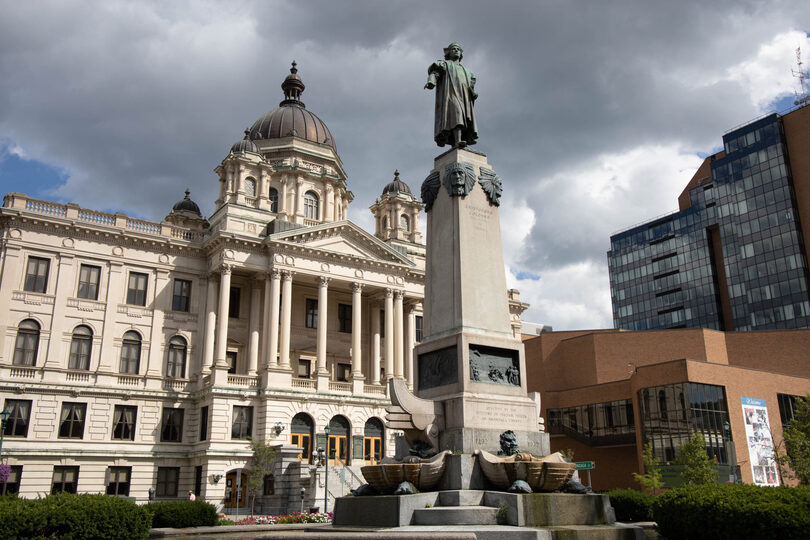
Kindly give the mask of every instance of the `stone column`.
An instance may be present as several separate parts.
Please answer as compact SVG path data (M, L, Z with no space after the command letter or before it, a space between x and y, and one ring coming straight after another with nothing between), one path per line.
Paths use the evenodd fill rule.
M327 296L328 284L331 278L325 277L319 277L318 302L317 337L317 375L328 373L326 362L327 344L327 304L328 300Z
M207 291L205 308L206 312L202 372L206 374L210 372L213 365L215 338L216 317L217 285L214 274L212 273L207 276Z
M54 302L53 313L49 330L51 338L46 348L42 347L44 354L39 355L43 362L36 361L38 365L49 367L68 368L68 354L62 354L59 350L63 345L63 334L69 334L77 325L76 321L66 321L65 314L68 296L73 296L73 291L76 284L76 262L74 256L69 254L61 254L52 258L52 265L49 277L55 284L48 283L48 289L52 290L54 295ZM89 367L91 371L96 371L95 358L101 357L103 365L105 357L110 359L113 355L105 356L100 354L97 348L93 347ZM100 327L93 336L92 343L95 344L103 332ZM110 371L110 366L104 365L103 371ZM74 326L67 327L68 323Z
M376 385L380 383L380 312L379 308L375 306L370 310L372 334L372 346L370 362L371 376L371 383Z
M394 341L395 337L394 332L394 304L393 300L394 292L392 289L386 289L385 293L385 377L386 381L394 376Z
M220 268L221 276L220 281L217 323L215 358L215 367L220 368L227 368L227 363L226 359L229 312L230 288L231 280L232 266L228 264L223 264Z
M279 312L280 286L280 272L274 268L272 271L266 274L265 284L264 315L264 346L266 362L266 366L273 367L278 367Z
M169 277L168 271L159 269L152 272L152 279L154 279L154 296L147 295L147 307L151 303L153 308L151 326L152 324L152 345L148 358L147 375L164 374L163 368L165 360L161 350L168 344L162 343L164 339L163 327L164 329L165 312L171 309L171 297ZM192 378L191 350L194 345L190 340L187 344L185 378ZM168 290L168 294L162 294L164 290ZM163 296L163 303L158 301Z
M398 378L403 378L403 346L404 342L403 319L403 291L396 290L394 297L394 337L393 341L394 351L394 376Z
M324 221L335 221L335 210L333 192L333 188L331 184L326 184L325 189L324 204L325 208Z
M415 309L415 305L409 304L407 310L407 325L405 335L405 357L404 364L405 372L404 374L410 388L413 387L414 374L413 367L413 352L415 341L415 324L416 320Z
M296 218L303 218L304 213L303 202L303 178L296 178L295 201L295 212Z
M256 375L258 366L259 348L260 322L260 312L261 296L260 281L254 278L251 283L250 329L248 356L248 375Z
M282 271L281 331L279 347L280 367L286 369L290 369L290 342L291 320L291 312L292 280L293 276L292 272L286 271Z
M115 333L112 329L116 318L118 305L124 302L126 292L122 283L126 276L121 263L111 261L108 265L108 274L106 296L99 291L99 300L106 301L106 308L104 314L104 331L102 336L101 353L102 363L107 358L115 357L113 340L116 338ZM148 363L148 354L147 347L142 347L139 375L145 374ZM151 343L151 334L144 334L142 339L150 341L149 350L153 347L160 347L160 344ZM110 362L113 366L114 371L119 371L118 359ZM120 351L118 357L120 358Z
M356 282L352 284L353 289L352 304L352 378L363 378L362 369L362 347L361 343L362 329L361 304L363 284Z

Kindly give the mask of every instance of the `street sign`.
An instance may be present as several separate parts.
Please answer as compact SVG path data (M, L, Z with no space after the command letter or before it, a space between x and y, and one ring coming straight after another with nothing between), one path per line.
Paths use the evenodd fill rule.
M591 461L585 461L581 462L575 462L576 468L576 470L588 470L595 469L595 462Z

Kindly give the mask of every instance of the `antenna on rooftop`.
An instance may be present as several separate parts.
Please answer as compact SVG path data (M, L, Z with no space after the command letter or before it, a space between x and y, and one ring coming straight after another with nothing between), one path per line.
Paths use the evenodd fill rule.
M803 67L803 63L801 59L801 47L796 47L796 57L797 69L792 69L793 76L799 79L800 92L796 94L796 98L794 101L794 105L802 105L810 102L810 95L808 95L806 81L808 76Z

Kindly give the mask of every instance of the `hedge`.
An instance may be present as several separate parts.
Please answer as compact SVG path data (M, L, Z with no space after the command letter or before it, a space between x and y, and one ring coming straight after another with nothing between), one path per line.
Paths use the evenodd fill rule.
M98 494L73 494L61 493L37 499L24 499L11 496L0 498L0 538L17 539L40 539L57 537L61 539L73 540L102 538L109 539L148 539L151 520L150 512L132 502L116 497Z
M181 500L177 501L156 502L145 505L147 509L153 514L152 527L157 528L179 528L217 525L218 517L216 509L213 505L200 501Z
M653 521L652 504L656 497L650 494L631 489L616 489L604 493L610 497L610 503L614 509L617 521L628 521L632 522L641 521Z
M806 539L810 530L810 487L789 488L785 487L772 488L749 485L692 485L673 489L656 498L653 504L653 515L661 535L670 539L683 538L716 540L720 538L777 538L781 540Z

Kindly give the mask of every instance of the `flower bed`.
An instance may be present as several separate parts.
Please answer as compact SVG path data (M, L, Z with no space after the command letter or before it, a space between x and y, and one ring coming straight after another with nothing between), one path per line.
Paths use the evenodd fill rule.
M274 524L314 523L328 523L332 521L332 513L303 513L296 512L286 515L273 515L249 516L235 523L237 525L251 525Z

